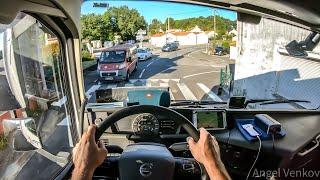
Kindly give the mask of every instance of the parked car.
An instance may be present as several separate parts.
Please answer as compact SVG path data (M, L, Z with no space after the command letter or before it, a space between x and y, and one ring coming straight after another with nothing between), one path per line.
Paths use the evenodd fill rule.
M217 55L221 56L227 54L228 54L228 53L227 49L223 48L224 47L217 46L215 49L215 50L214 54Z
M152 58L152 53L150 49L148 48L141 48L137 49L137 54L138 60L148 60L146 59Z
M136 45L124 44L123 45L119 45L102 51L101 55L98 61L98 72L101 80L117 81L128 80L130 76L131 73L137 69L137 65L138 59L136 55Z
M167 43L169 44L165 44L162 49L163 52L168 52L177 50L178 48L177 44L173 43Z
M180 45L179 42L180 41L176 41L172 42L175 43L178 47Z

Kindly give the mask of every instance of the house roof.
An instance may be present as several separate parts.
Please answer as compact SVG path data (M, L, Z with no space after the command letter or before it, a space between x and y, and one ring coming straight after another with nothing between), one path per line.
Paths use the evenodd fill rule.
M197 25L191 30L190 31L190 32L197 33L203 32Z
M164 35L164 33L157 33L151 36L152 37L160 37Z
M175 32L171 34L174 34L172 35L179 36L185 36L189 34L191 32Z

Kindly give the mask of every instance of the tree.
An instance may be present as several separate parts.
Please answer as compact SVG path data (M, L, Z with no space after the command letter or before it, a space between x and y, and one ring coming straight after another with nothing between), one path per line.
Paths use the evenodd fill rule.
M122 6L120 7L112 7L107 11L103 14L103 21L111 23L112 29L113 32L116 33L121 36L123 40L126 40L135 39L136 34L139 29L146 29L147 25L147 24L143 16L142 17L138 11L134 9L130 9L126 6Z
M106 21L103 20L102 15L90 14L86 15L81 16L81 30L82 38L88 40L111 40L113 33L112 31L110 22Z
M163 24L162 23L161 21L157 19L153 19L151 22L151 24L149 26L149 31L151 34L155 34L158 33L160 29L162 29Z
M175 20L172 18L170 18L170 29L181 29L187 31L191 30L193 28L198 24L199 28L205 31L210 31L214 30L214 26L213 21L214 23L214 17L212 16L205 17L199 16L201 17L189 18L185 19ZM218 34L218 37L222 38L221 37L227 33L225 32L232 30L235 26L236 28L236 21L232 21L228 19L224 18L220 16L216 16L216 30ZM168 19L166 19L164 23L154 18L149 26L149 31L152 35L158 32L160 27L164 30L166 30L168 21Z

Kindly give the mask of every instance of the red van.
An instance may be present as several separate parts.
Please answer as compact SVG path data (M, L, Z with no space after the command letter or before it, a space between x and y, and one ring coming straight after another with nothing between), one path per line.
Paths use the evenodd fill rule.
M131 73L137 69L138 57L137 59L136 52L136 46L131 44L126 44L122 45L118 45L114 47L110 48L108 48L102 51L99 59L98 60L98 70L97 68L100 78L100 80L117 81L128 80L130 76Z

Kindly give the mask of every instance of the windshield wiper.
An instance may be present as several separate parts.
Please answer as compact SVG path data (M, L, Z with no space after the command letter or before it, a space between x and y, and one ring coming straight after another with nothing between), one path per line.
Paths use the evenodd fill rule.
M178 106L193 105L204 105L219 104L227 104L227 102L219 101L209 101L203 100L199 101L195 100L174 100L173 102L172 100L171 106Z
M309 103L311 102L307 100L291 99L250 99L245 102L245 106L246 108L249 103L260 103L260 105L276 104L285 103L297 103L302 102Z

